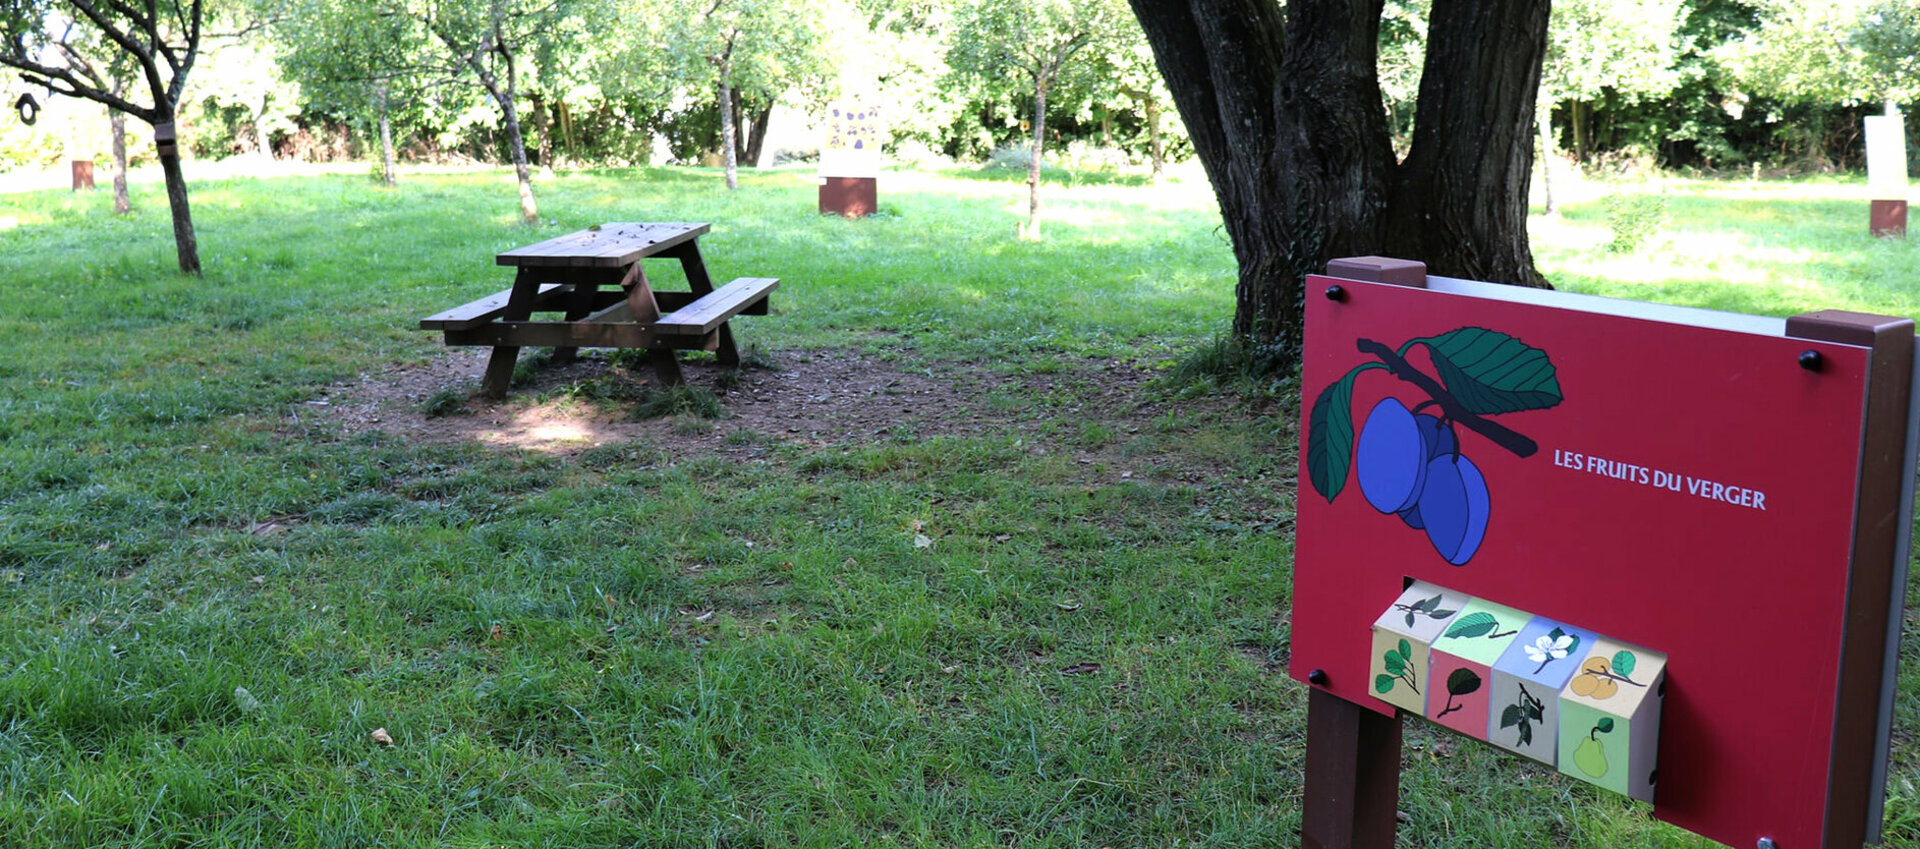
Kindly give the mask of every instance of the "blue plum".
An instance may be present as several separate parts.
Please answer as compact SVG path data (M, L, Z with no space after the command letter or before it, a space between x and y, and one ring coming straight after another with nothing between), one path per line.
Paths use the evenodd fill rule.
M1420 499L1429 465L1425 442L1417 419L1399 400L1389 397L1378 402L1370 412L1360 433L1355 457L1359 485L1366 499L1377 510L1384 513L1396 513L1414 505Z
M1472 558L1483 540L1490 515L1490 497L1485 480L1475 464L1464 455L1450 454L1434 458L1428 464L1424 489L1418 503L1418 517L1436 551L1452 565L1462 565Z
M1416 414L1415 418L1426 452L1426 460L1430 462L1433 458L1458 452L1458 441L1451 424L1445 424L1437 417L1426 414ZM1420 515L1417 497L1416 503L1397 512L1400 517L1410 528L1423 529L1424 523Z

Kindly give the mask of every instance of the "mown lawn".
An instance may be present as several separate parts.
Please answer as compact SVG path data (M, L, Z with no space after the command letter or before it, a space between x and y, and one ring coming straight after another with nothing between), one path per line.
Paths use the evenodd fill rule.
M348 432L310 414L309 402L335 383L446 355L415 319L507 284L494 252L607 220L713 221L703 247L716 277L779 275L778 312L745 328L775 364L791 352L850 347L902 370L987 372L1016 386L1078 386L1058 378L1118 367L1165 373L1213 340L1232 312L1233 262L1205 186L1065 179L1051 187L1045 242L1016 240L1022 185L960 173L888 174L876 219L816 218L807 171L754 173L730 196L708 170L566 171L541 183L542 227L516 226L510 184L498 173L415 175L391 191L355 175L202 182L194 189L207 277L178 278L161 196L138 191L134 219L114 220L103 197L51 192L0 196L0 702L0 846L1288 846L1296 842L1304 690L1285 679L1295 405L1281 393L1152 382L1125 408L1100 407L1094 389L1027 400L1020 434L913 433L827 445L751 433L752 459L680 454L644 438L561 455ZM1920 251L1864 237L1865 210L1846 185L1669 183L1671 222L1635 255L1609 255L1604 204L1580 203L1538 231L1540 264L1558 283L1584 291L1782 315L1822 306L1919 314ZM1702 846L1623 802L1416 722L1409 726L1402 846ZM1889 810L1892 842L1919 843L1920 640L1908 639Z

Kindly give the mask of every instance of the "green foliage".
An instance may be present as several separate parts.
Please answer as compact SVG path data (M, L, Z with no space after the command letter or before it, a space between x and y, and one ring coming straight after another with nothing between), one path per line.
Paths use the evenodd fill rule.
M1908 0L1842 0L1838 2L1804 4L1778 0L1757 1L1761 25L1754 31L1721 47L1717 54L1750 89L1786 100L1855 104L1904 103L1920 98L1920 32L1920 8Z
M1612 234L1606 246L1608 250L1617 253L1634 253L1656 236L1669 221L1668 200L1665 195L1634 192L1616 192L1608 197L1605 203L1608 226Z

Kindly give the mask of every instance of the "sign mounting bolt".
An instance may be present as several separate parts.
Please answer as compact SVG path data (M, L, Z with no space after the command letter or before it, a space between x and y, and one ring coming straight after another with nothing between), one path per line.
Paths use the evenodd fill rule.
M1778 849L1776 842L1771 837L1762 837L1757 842L1756 849Z
M1327 287L1325 291L1325 296L1330 300L1336 302L1345 302L1347 293L1343 286L1336 284Z
M1798 355L1799 364L1803 369L1814 372L1818 372L1822 370L1824 357L1818 350L1807 350Z
M1325 686L1328 680L1328 675L1324 669L1315 669L1309 672L1308 677L1309 683L1318 686Z

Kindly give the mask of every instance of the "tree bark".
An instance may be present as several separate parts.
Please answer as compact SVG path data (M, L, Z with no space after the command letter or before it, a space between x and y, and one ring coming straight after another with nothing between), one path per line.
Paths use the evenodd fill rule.
M765 141L768 131L773 106L771 99L767 106L749 110L743 110L746 129L745 136L746 142L742 160L752 167L759 168L765 152Z
M1038 216L1040 205L1039 189L1043 164L1046 103L1051 81L1045 73L1036 73L1034 77L1035 88L1034 109L1032 122L1033 138L1030 153L1030 165L1027 183L1029 187L1029 217L1023 234L1029 239L1041 239L1041 231Z
M1543 97L1537 107L1535 118L1539 141L1540 169L1543 187L1544 214L1551 215L1557 210L1552 189L1551 172L1554 156L1551 116L1552 103Z
M1534 115L1547 37L1549 0L1435 0L1415 121L1412 150L1400 168L1394 188L1387 254L1425 261L1432 273L1535 287L1548 287L1534 266L1527 234L1528 188L1532 172Z
M511 93L498 98L505 121L518 184L521 220L523 224L532 225L538 223L538 212L531 186L530 170L520 124Z
M732 89L729 79L729 70L723 62L718 83L718 99L720 110L722 142L722 152L726 186L731 191L738 188L737 165L737 135L732 104Z
M1146 99L1144 108L1149 136L1149 146L1151 162L1151 183L1156 186L1162 183L1164 175L1165 151L1160 104L1155 96L1149 94Z
M376 84L375 92L382 161L382 183L390 187L396 185L397 181L393 143L392 138L389 98L389 84L385 79Z
M275 158L272 150L270 138L266 126L267 97L263 95L259 104L251 108L254 114L253 128L257 153L269 161Z
M128 184L128 169L125 126L126 116L122 111L109 107L111 150L113 161L113 192L114 214L119 215L127 215L131 212Z
M197 240L191 219L188 192L178 154L160 154L159 159L162 167L172 220L179 266L182 272L199 275L201 271L201 265L197 250Z
M548 113L545 98L536 92L530 95L538 160L543 168L552 168L552 147L549 129Z
M1537 284L1526 242L1525 191L1530 169L1532 107L1545 45L1546 0L1436 0L1413 149L1404 165L1396 164L1377 74L1378 33L1384 0L1292 0L1283 8L1272 0L1130 0L1218 199L1239 268L1233 333L1257 347L1264 362L1279 372L1294 367L1302 338L1303 277L1321 271L1329 258L1386 253L1426 261L1435 272ZM1460 244L1444 245L1436 235L1401 229L1442 228ZM1511 214L1517 186L1518 215Z

